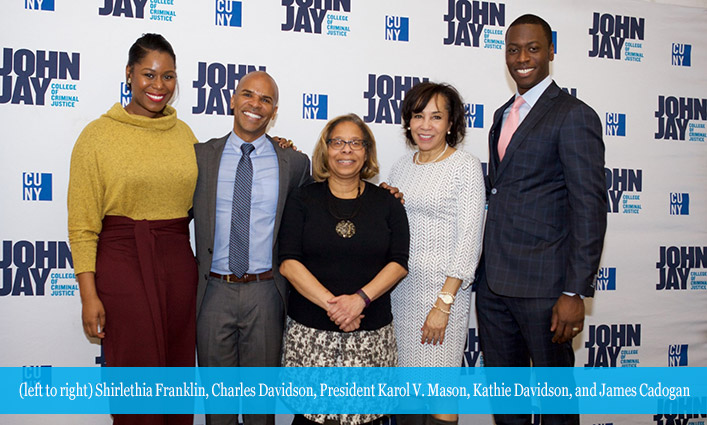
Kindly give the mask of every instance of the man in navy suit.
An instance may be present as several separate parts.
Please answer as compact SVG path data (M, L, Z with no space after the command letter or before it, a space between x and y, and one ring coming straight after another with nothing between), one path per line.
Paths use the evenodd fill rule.
M484 251L477 295L477 310L481 345L485 366L525 367L574 366L574 354L571 341L583 328L585 314L584 297L593 296L595 278L599 265L606 226L606 198L604 168L604 149L600 120L592 108L561 90L549 77L549 64L554 58L551 28L543 19L534 15L524 15L515 20L506 32L506 61L508 70L517 87L516 95L495 112L489 137L488 210L484 241ZM579 422L579 415L543 415L542 424L571 424ZM532 418L528 415L495 415L496 424L530 424Z

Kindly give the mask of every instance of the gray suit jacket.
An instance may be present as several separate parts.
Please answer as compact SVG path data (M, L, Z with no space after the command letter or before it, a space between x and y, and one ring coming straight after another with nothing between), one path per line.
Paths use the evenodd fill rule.
M196 156L199 171L193 203L193 212L195 229L196 249L196 255L199 273L199 278L197 294L197 318L200 311L203 298L205 293L213 258L217 180L221 157L229 134L223 137L212 139L206 142L195 145ZM277 236L287 196L294 189L312 181L309 160L306 155L293 150L280 148L275 141L268 137L269 141L274 145L279 165L279 191L275 221L273 231L273 269L275 283L285 306L287 299L287 281L279 272L279 266L277 262Z
M514 101L513 97L495 112L489 138L489 161L487 185L488 210L484 238L484 264L488 286L499 295L527 298L557 298L564 291L590 296L594 294L594 278L599 266L606 226L606 194L604 170L604 150L601 123L594 110L576 98L565 93L553 82L542 95L513 135L503 161L499 162L497 148L504 109Z

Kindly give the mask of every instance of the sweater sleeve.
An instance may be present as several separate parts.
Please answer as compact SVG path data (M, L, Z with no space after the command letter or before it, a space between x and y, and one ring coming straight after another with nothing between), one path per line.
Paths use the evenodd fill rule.
M80 135L74 147L71 158L69 183L67 200L68 206L68 229L75 273L95 272L96 253L98 237L102 227L104 197L105 193L100 177L96 145L96 136L91 130L91 124Z
M388 255L388 262L395 262L399 264L408 271L408 264L410 244L409 224L406 212L401 202L389 193L386 193L388 203L390 204L389 211L388 224L391 231L391 238Z
M278 247L279 256L279 264L288 259L292 259L303 262L304 258L303 249L303 232L305 216L304 206L301 197L301 187L292 191L289 195L287 199L282 218L278 237L279 249Z

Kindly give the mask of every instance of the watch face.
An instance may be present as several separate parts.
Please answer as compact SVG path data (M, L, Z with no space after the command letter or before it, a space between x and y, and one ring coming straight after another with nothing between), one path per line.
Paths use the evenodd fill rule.
M448 294L439 294L438 297L439 298L446 304L452 304L454 300L452 296Z

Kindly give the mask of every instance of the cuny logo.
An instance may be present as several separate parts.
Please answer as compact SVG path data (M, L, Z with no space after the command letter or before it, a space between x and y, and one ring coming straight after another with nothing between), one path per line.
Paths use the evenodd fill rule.
M215 25L220 26L226 26L241 27L242 23L242 4L240 1L222 0L216 0L215 17Z
M38 50L34 52L27 49L14 50L6 47L3 51L0 73L2 80L2 91L0 95L0 104L4 103L34 105L45 105L45 99L47 91L51 85L51 106L66 107L74 107L79 98L74 94L77 88L75 84L51 83L55 79L64 80L68 77L75 81L79 80L80 70L80 54L55 51ZM65 96L65 91L71 92Z
M313 94L303 93L303 112L302 119L311 119L324 120L328 119L328 96L321 94Z
M617 113L612 113L606 112L606 125L605 134L609 136L626 136L626 118L625 114Z
M409 17L385 16L385 39L393 41L409 41Z
M452 45L474 47L479 47L481 38L483 33L483 47L490 49L503 49L504 44L503 31L500 27L505 27L505 4L482 1L458 0L448 0L448 10L444 18L448 28L447 35L444 41L444 45ZM487 28L491 26L500 28Z
M468 335L464 351L464 355L462 361L462 367L470 367L483 366L483 359L480 348L479 339L475 328L469 328Z
M41 173L23 172L23 200L30 201L52 201L52 173Z
M128 86L125 82L121 82L120 101L121 105L124 107L129 104L132 98L132 93Z
M351 0L282 0L282 5L286 10L286 20L281 26L281 31L289 31L322 34L322 29L325 18L327 23L326 28L326 34L333 36L342 36L346 37L350 31L349 22L349 15L341 13L332 13L332 11L349 13L351 10Z
M641 62L643 58L643 44L635 40L644 40L645 26L645 19L619 15L603 14L599 12L594 12L592 27L589 28L589 33L592 38L592 50L589 51L589 57L594 57L621 60L621 54L623 49L625 61ZM627 39L632 41L625 42Z
M148 0L104 0L104 5L99 10L99 15L104 16L111 15L116 17L121 16L128 18L144 19L145 9ZM175 10L164 9L165 6L174 6L174 0L149 0L150 6L149 13L150 15L149 20L156 21L167 21L171 22L176 16Z
M9 295L42 296L46 295L46 283L51 277L51 296L72 296L78 293L78 287L75 281L75 273L53 273L51 269L62 269L73 268L73 262L70 249L65 241L36 241L34 244L28 241L21 240L14 243L6 239L2 244L2 257L0 261L0 267L2 271L2 281L0 285L0 297ZM67 283L61 282L67 279Z
M48 386L52 385L51 365L29 365L25 366L22 366L22 382L28 387L35 387L40 386L44 389Z
M400 124L401 120L400 111L401 105L405 92L413 86L421 82L429 81L428 77L397 76L368 74L368 89L363 93L364 99L368 99L368 114L364 117L364 121L368 123L372 122L379 123L391 123Z
M612 291L616 290L616 268L612 267L604 267L599 269L595 285L595 289L598 291Z
M707 414L658 414L653 416L656 425L705 425L705 420L699 420L700 418L707 418ZM667 401L659 400L659 404L671 405L675 407L669 411L683 411L688 408L692 407L688 410L695 411L700 411L700 409L704 408L704 402L697 397L691 397L681 400ZM685 405L687 404L691 405L689 407ZM667 409L662 410L666 411Z
M607 213L639 214L642 206L640 196L640 192L642 192L642 170L622 169L613 169L605 168L606 186L608 198Z
M203 114L232 115L230 104L231 95L239 80L248 73L257 70L266 71L266 67L262 66L237 64L228 64L199 62L197 79L193 83L193 87L197 89L197 104L192 109L192 114Z
M689 197L689 193L670 193L670 215L689 215L689 203L690 199Z
M673 43L672 46L672 66L678 66L691 67L691 45L687 44Z
M703 290L707 289L707 270L703 270L707 267L707 247L691 246L688 247L684 246L679 247L675 246L661 246L659 249L659 260L656 264L659 274L659 281L656 285L656 290L687 290L689 285L689 290ZM692 270L694 269L704 269L702 270Z
M584 367L636 367L639 362L637 348L626 348L629 347L640 347L641 343L641 324L613 324L609 325L603 324L598 326L590 325L588 331L588 339L584 346L588 349L588 360Z
M681 345L670 345L668 348L668 367L675 367L688 366L688 344L683 344Z
M54 0L25 0L25 9L36 10L54 11L55 9Z
M705 128L705 123L694 123L690 120L699 120L703 121L707 120L707 99L690 98L658 95L658 108L655 113L655 116L658 120L658 130L655 134L655 139L676 140L684 141L687 135L689 141L705 142L707 136Z
M470 104L466 103L468 104L464 104L466 125L469 128L483 128L484 124L484 104Z
M575 88L571 88L563 87L561 90L568 94L569 94L574 97L577 97L577 89Z

